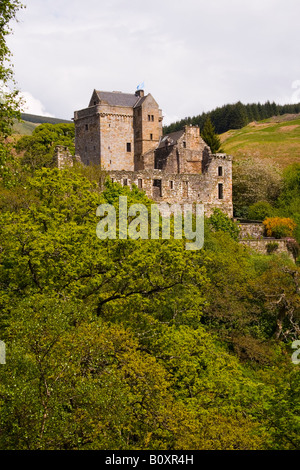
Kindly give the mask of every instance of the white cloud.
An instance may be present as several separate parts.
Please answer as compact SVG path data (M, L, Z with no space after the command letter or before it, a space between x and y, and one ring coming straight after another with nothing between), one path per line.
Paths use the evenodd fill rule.
M41 116L54 117L53 115L47 112L46 111L44 106L41 101L35 98L28 92L21 92L20 94L23 104L22 108L22 112Z
M9 39L9 46L12 51L16 78L20 88L40 100L47 112L59 118L70 119L75 111L87 106L94 88L105 90L120 90L133 93L137 84L145 80L146 91L151 93L158 102L165 116L175 116L181 119L233 102L282 101L286 97L299 96L298 90L291 90L291 83L299 77L299 60L298 19L300 15L300 2L296 0L252 0L246 3L239 0L185 0L184 4L179 0L100 0L28 0L26 10L19 12L20 23L13 25L14 33Z

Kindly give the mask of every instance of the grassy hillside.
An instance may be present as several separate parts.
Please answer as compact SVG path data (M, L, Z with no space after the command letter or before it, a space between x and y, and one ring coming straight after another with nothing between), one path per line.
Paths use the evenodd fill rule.
M39 124L25 121L21 122L15 121L14 128L14 134L22 136L23 135L31 135L33 131Z
M68 123L72 123L72 120L65 120L57 118L53 118L45 116L41 116L23 113L21 116L22 120L21 122L15 121L14 130L14 134L19 135L31 135L34 129L39 125L45 123L55 124Z
M246 157L250 157L266 159L270 159L280 166L283 167L296 162L300 162L300 115L286 115L282 116L277 116L263 121L253 122L241 129L232 130L220 135L223 150L238 159Z

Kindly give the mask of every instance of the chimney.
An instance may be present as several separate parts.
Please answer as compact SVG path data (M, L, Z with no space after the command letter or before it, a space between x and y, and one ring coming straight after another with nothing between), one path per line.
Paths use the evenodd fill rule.
M135 92L135 96L137 96L141 98L144 97L144 90L138 90Z

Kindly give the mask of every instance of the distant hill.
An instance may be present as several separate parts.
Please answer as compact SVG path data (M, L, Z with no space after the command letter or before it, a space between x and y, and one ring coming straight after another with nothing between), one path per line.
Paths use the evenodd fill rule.
M241 129L230 130L220 135L222 150L231 155L236 159L241 159L247 157L265 159L275 163L283 168L288 165L296 162L300 163L300 114L285 114L287 115L277 116L257 122L252 122Z
M270 118L273 116L280 116L288 114L296 114L300 113L300 103L294 104L279 105L274 102L272 104L268 101L263 104L259 103L245 104L238 102L234 104L228 104L217 108L207 113L192 117L188 117L164 127L163 128L164 135L165 134L180 130L186 125L195 125L199 126L201 131L204 125L205 121L209 118L214 126L217 134L221 134L232 129L240 129L254 121L259 121Z
M36 115L23 113L21 115L22 122L15 122L14 129L14 133L18 135L31 135L36 126L46 123L54 124L69 123L67 124L74 122L71 120L66 120L62 119Z

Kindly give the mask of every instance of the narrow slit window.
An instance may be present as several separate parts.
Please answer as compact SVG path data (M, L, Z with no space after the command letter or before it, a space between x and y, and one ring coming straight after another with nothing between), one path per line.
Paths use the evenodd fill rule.
M224 167L220 166L218 168L218 176L223 176L223 168Z
M138 188L141 189L142 189L142 179L139 178L138 181Z
M171 179L170 184L170 189L174 189L174 183Z
M218 197L219 199L223 199L223 185L224 184L220 183L218 185Z
M150 140L153 140L153 134L151 132L150 136Z
M127 152L131 152L131 143L130 142L126 144Z
M127 179L123 179L123 186L127 186L128 184L128 183Z

